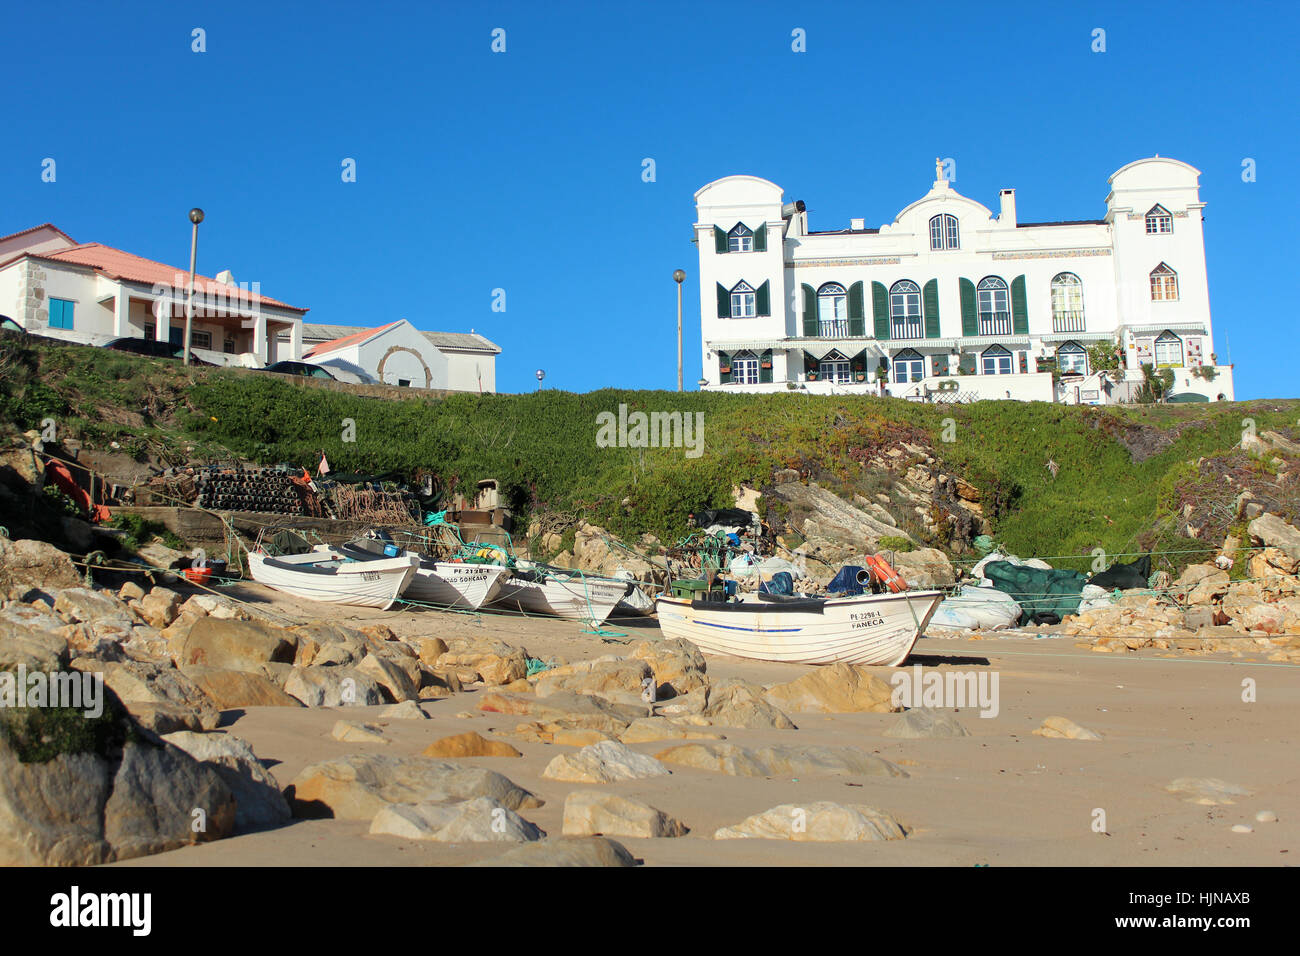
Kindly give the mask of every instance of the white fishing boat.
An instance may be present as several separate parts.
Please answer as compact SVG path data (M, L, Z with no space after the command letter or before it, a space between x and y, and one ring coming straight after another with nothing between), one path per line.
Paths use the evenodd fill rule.
M700 600L662 596L656 601L660 628L666 637L688 639L706 652L756 660L811 664L846 663L864 665L897 666L904 662L942 600L942 591L918 590L833 598L780 597L769 595L751 595L742 600Z
M579 620L594 626L603 623L628 592L629 582L591 577L578 572L532 566L525 562L519 562L512 575L502 581L497 605L533 614L548 614L571 620Z
M419 559L411 554L371 561L349 561L334 552L313 550L305 553L273 556L260 551L250 552L248 556L249 571L255 581L288 594L319 602L387 609L399 598L415 577Z
M348 542L335 549L326 545L318 545L317 550L333 552L344 558L367 563L389 559L394 555L414 555L418 562L415 576L402 596L404 600L458 609L476 610L499 597L502 582L510 576L510 570L504 566L464 561L436 561L414 552L403 550L385 536L364 536Z

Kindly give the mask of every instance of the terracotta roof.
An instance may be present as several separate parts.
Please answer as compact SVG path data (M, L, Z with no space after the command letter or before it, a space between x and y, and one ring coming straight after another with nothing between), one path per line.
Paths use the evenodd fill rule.
M360 343L378 334L399 324L402 320L397 321L374 329L365 329L342 337L318 344L303 353L304 357L316 355L334 351Z
M73 245L77 245L76 241L52 224L47 222L4 236L0 236L0 242L1 242L46 228L52 229Z
M182 291L188 289L188 270L171 266L98 243L86 243L67 249L55 250L39 254L29 253L16 256L29 255L33 258L77 264L94 268L111 278L151 285L161 285ZM249 304L257 302L293 311L306 312L306 308L292 306L268 296L255 294L248 290L218 282L211 277L196 275L195 280L196 293Z

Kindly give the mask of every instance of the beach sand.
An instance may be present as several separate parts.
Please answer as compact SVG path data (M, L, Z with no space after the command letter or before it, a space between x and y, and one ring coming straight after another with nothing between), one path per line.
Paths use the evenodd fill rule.
M556 782L540 776L554 755L574 748L530 742L509 735L525 718L477 711L484 688L421 704L429 720L386 720L390 745L339 743L328 735L339 718L376 720L381 707L263 708L226 712L223 729L247 740L283 786L311 762L358 751L413 756L437 738L470 730L509 741L524 757L464 760L496 770L547 800L545 807L520 812L552 836L560 836L565 794L593 787L641 799L690 827L684 837L655 840L616 838L648 866L884 865L1057 865L1112 866L1289 865L1300 861L1300 665L1267 661L1265 650L1243 639L1242 655L1182 656L1162 651L1101 654L1079 646L1073 638L1018 636L983 640L922 638L909 662L930 669L997 672L1000 708L993 718L968 707L955 714L972 736L961 738L894 739L882 734L899 717L889 714L791 714L798 731L714 728L737 745L856 745L904 767L907 778L832 776L796 779L734 777L679 767L670 776L600 785ZM365 821L299 820L284 827L125 862L127 866L306 865L310 866L455 865L489 859L511 849L499 844L452 845L369 835ZM582 633L582 625L554 619L350 608L321 609L251 585L229 591L293 623L322 618L351 626L385 623L402 637L492 636L526 648L533 658L574 660L625 652L632 642L662 638L654 619L613 620L608 637ZM840 843L713 839L713 831L780 804L802 805L818 801L865 804L888 812L912 831L906 840ZM767 684L798 678L811 668L708 656L710 679L734 677ZM1228 805L1200 806L1164 788L1182 776L1218 778L1254 792ZM1062 715L1102 735L1101 741L1050 739L1031 734L1051 715ZM633 744L638 752L654 754L676 743ZM1255 681L1257 702L1243 702L1243 680ZM1106 833L1094 832L1095 810L1104 810ZM1255 822L1260 810L1275 812L1278 822ZM1234 823L1254 827L1251 833L1232 832ZM895 670L876 668L885 680Z

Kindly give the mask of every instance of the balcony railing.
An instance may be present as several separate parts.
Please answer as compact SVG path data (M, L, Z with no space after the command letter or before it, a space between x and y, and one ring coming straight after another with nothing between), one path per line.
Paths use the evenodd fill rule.
M980 335L1011 335L1011 319L1009 313L1001 313L984 313L980 315Z
M849 336L849 325L847 319L834 319L826 320L824 319L819 321L818 330L819 337L828 338L844 338Z
M893 339L918 339L923 337L923 329L920 320L899 321L895 320L891 326L891 334Z
M1058 333L1065 332L1085 332L1084 313L1081 311L1067 311L1065 312L1054 312L1053 317L1053 331Z

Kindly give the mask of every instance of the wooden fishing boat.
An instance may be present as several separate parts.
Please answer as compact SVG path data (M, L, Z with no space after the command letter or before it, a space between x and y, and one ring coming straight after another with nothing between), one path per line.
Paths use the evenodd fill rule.
M666 637L688 639L706 652L756 660L811 664L846 663L864 665L897 666L904 662L942 600L943 593L934 589L831 598L783 597L759 594L740 600L693 599L689 597L661 597L656 601L660 628Z
M314 550L304 553L273 556L261 551L250 552L248 556L249 571L255 581L288 594L318 602L387 609L398 599L414 579L419 562L418 557L409 554L375 561L349 561L335 552Z
M388 560L393 555L414 555L418 562L414 578L402 596L404 600L458 609L476 610L498 598L503 580L510 578L510 569L500 565L458 560L437 561L417 553L401 549L386 536L375 537L363 536L339 546L335 552L344 558L362 562ZM318 545L317 550L334 551L330 546Z
M534 614L548 614L571 620L579 620L594 626L604 622L627 593L629 582L591 577L575 571L534 566L521 561L510 577L502 581L497 605Z

